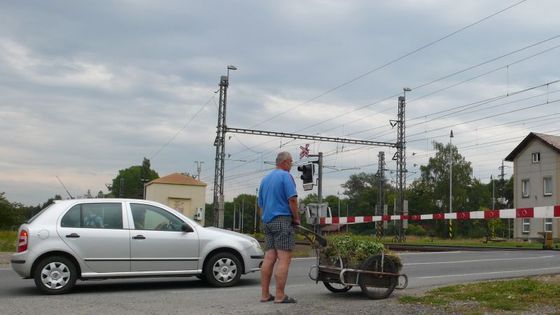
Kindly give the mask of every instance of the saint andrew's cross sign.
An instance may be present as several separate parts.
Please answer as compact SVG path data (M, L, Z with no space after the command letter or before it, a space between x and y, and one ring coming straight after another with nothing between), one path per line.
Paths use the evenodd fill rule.
M300 159L303 159L304 157L308 157L310 152L309 146L310 146L309 144L305 144L305 146L300 146L301 151L299 157L300 155Z

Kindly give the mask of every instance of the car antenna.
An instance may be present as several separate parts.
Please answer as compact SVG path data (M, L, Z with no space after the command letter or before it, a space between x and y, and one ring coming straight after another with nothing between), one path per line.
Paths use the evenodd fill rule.
M62 186L70 198L70 199L74 199L74 198L70 193L64 184L58 176L55 176Z

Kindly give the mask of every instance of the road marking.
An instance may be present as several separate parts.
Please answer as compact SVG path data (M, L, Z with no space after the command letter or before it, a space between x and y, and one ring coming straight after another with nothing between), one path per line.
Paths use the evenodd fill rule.
M505 261L522 260L543 259L555 257L558 257L553 255L549 255L547 256L526 257L512 258L502 258L488 259L470 260L450 261L434 262L412 263L405 263L405 266L422 265L446 264L448 264L469 263L478 262L486 262Z
M314 257L300 257L296 258L292 258L292 260L315 260L318 258Z
M421 255L427 255L446 254L455 254L463 252L461 251L446 251L444 252L402 252L397 254L400 256L404 256Z
M500 274L509 273L528 272L533 271L541 271L560 270L560 266L556 267L543 268L527 269L520 270L500 271L492 272L476 273L462 274L444 275L434 276L416 277L413 278L417 279L431 279L436 278L457 277L465 277L469 276L486 275Z

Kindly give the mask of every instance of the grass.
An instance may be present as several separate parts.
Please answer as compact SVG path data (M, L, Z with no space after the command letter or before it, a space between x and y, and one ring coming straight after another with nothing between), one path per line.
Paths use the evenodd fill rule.
M17 233L16 231L0 231L0 252L14 252L16 251Z
M560 311L560 276L544 277L550 280L546 281L542 277L538 277L501 281L492 281L444 287L432 290L421 296L412 296L406 295L399 298L400 303L410 303L434 306L442 308L447 312L470 314L481 314L499 311L509 312L532 311L539 312L534 308L552 307L556 312Z

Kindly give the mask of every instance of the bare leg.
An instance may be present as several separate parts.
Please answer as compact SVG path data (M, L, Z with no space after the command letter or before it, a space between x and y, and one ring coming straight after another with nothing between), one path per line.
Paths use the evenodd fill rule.
M274 265L277 259L277 251L274 249L270 249L266 251L261 270L261 289L262 293L261 300L263 301L267 300L270 296L269 287L273 271Z
M291 263L292 253L291 251L281 250L277 250L278 263L276 269L275 273L276 289L276 296L275 301L279 302L283 300L285 296L285 288L287 280L289 267L290 263Z

